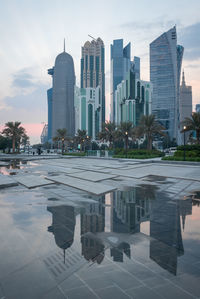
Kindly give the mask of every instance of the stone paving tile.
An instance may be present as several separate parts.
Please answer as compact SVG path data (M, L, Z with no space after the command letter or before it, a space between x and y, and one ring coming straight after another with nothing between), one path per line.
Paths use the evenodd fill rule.
M33 299L40 298L52 288L57 286L55 282L50 276L48 272L40 261L36 261L32 263L2 279L2 287L6 298L15 299Z
M191 295L193 294L188 293L188 291L186 292L181 288L180 288L173 284L169 283L168 284L161 286L156 287L153 289L156 293L160 294L163 298L168 299L176 298L177 299L191 299L195 297Z
M115 190L117 188L113 188L113 186L110 186L100 183L91 182L75 178L70 177L68 176L64 176L60 175L60 176L54 178L50 177L48 177L48 181L49 180L63 184L68 185L72 187L98 195Z
M126 299L131 298L128 294L124 293L121 289L116 286L112 286L110 287L98 290L95 292L98 294L99 298L106 299L112 299L110 298L119 299Z
M117 177L116 175L107 174L101 173L90 171L86 171L77 173L69 174L68 175L73 177L82 179L90 181L96 182L108 179L111 179Z
M44 295L41 299L66 299L67 297L62 293L61 292L58 288L54 288L54 289Z
M131 298L138 299L162 299L164 298L153 290L147 287L143 286L143 287L128 289L130 290L126 290L126 292ZM174 298L176 297L171 297L171 299Z
M7 176L0 174L0 188L5 188L13 186L17 186L18 184L17 182L8 176Z
M99 298L93 291L86 286L83 286L78 288L65 291L65 294L68 299L78 299L83 298L92 299Z
M199 296L200 292L200 283L199 276L195 277L196 276L188 274L184 274L182 275L171 279L172 283L176 285L181 288L187 292L191 293L194 296Z
M72 274L74 275L72 275L66 279L61 283L59 284L59 288L60 288L64 291L62 292L67 292L69 290L77 288L84 286L84 284L82 280L76 275Z
M27 187L28 188L32 188L36 187L41 186L52 184L53 184L53 182L45 179L45 178L34 175L26 175L22 176L16 176L14 179L14 180L23 185Z
M109 274L105 275L102 276L97 278L87 279L83 280L91 289L95 291L101 289L106 288L112 286L113 286L113 282L112 279L111 279Z
M153 287L165 285L168 283L168 280L161 277L162 276L156 275L152 277L143 281L144 285L150 288L155 288Z

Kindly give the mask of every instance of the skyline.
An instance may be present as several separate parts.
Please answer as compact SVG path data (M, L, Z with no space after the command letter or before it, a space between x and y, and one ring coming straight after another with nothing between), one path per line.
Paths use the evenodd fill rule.
M68 3L62 0L56 2L44 0L40 1L9 1L2 0L1 5L0 18L1 16L0 39L1 74L0 79L1 88L0 95L0 125L2 126L5 122L19 120L24 124L28 124L40 128L42 122L47 122L47 101L46 90L51 87L51 79L46 70L54 65L56 56L63 51L63 39L66 38L66 51L74 58L76 82L80 87L80 69L81 47L87 40L92 40L87 36L101 37L105 45L106 104L106 119L108 119L108 110L110 98L110 45L114 39L124 38L124 45L131 41L132 46L131 59L135 56L141 57L141 79L149 81L149 44L161 34L177 24L178 44L184 45L183 68L185 72L186 84L192 86L193 92L193 111L195 105L200 102L200 81L199 77L200 61L200 42L196 37L200 31L200 18L198 14L200 4L193 0L189 2L176 0L176 7L180 7L180 10L171 10L174 5L174 1L160 4L158 0L151 3L151 8L144 10L149 1L144 0L139 3L126 2L126 6L119 1L102 2L92 1ZM32 137L30 141L35 142L40 138ZM102 14L104 23L100 23Z

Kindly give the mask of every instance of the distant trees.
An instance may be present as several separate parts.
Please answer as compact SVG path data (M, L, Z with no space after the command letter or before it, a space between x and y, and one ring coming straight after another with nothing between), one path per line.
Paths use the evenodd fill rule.
M109 122L111 121L103 123L102 131L99 134L99 138L104 141L109 142L109 148L112 148L114 140L118 137L117 136L116 132L117 128L114 122Z
M196 133L197 144L200 144L200 112L194 112L193 114L192 112L191 118L187 117L182 123L186 128L185 127L185 131L195 131Z
M15 122L7 122L3 131L2 130L2 134L11 139L12 141L12 152L15 153L15 149L20 145L22 138L26 136L26 140L28 137L26 134L26 129L21 126L21 122L17 122L17 121Z
M152 145L154 137L154 136L159 135L165 135L164 130L166 129L155 120L155 115L151 115L153 114L149 115L146 115L148 116L143 115L140 120L139 125L137 128L137 136L139 137L146 136L147 142L147 148L148 150L152 150Z
M69 140L68 134L67 133L67 129L63 128L64 129L57 129L56 134L56 135L53 139L54 142L61 142L62 146L62 154L64 153L65 141Z

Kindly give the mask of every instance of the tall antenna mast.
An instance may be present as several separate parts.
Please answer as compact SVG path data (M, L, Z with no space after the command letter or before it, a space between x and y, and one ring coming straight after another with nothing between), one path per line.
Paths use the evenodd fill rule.
M96 41L97 41L97 39L88 34L89 37Z

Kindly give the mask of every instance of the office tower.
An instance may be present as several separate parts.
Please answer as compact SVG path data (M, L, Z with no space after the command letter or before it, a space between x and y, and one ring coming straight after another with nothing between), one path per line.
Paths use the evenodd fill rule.
M48 142L48 126L49 125L45 124L42 131L40 138L41 140L41 144L43 144L47 142Z
M112 45L111 46L111 98L110 96L111 102L111 121L116 121L115 110L116 110L115 106L115 91L117 87L117 85L122 82L121 81L125 79L126 73L130 70L131 64L131 60L130 62L131 56L131 45L129 42L124 48L123 45L123 39L116 39L118 40L114 40Z
M53 88L51 88L47 90L47 95L48 111L48 138L47 138L50 143L52 142L52 108L53 92Z
M98 88L80 88L76 87L75 96L75 127L76 133L78 129L82 130L86 130L88 136L89 136L94 140L95 140L101 130L102 125L101 118L101 114L102 108L100 102L101 104L101 100L100 93L101 95L100 86L96 87Z
M135 68L134 73L131 69L127 74L125 80L118 84L115 92L115 121L118 126L122 122L127 122L129 121L133 123L133 126L138 126L139 122L142 115L151 115L152 90L153 88L151 83L147 81L139 80L139 73Z
M100 87L100 103L102 108L100 118L101 118L101 122L105 122L105 63L104 44L100 37L96 39L93 39L91 42L87 41L82 48L81 67L81 88L89 88L87 87L93 88Z
M183 129L183 125L182 123L185 119L186 117L190 118L192 114L192 88L191 86L187 86L185 82L185 76L183 71L182 78L182 83L180 87L180 124L181 130ZM186 134L187 140L189 136L189 132L186 132ZM182 144L183 142L183 135L182 137Z
M180 76L183 52L184 48L177 44L176 26L168 31L164 33L156 39L150 44L150 80L153 84L152 108L152 112L156 115L156 119L166 128L166 131L171 139L175 138L179 144L180 142L180 121L179 110Z
M196 104L196 112L200 112L200 104Z
M74 66L73 60L72 56L65 52L65 43L64 46L64 51L56 57L55 64L53 68L48 70L48 74L50 74L53 78L52 106L52 132L51 137L54 138L57 133L57 129L61 129L66 128L69 136L73 136L75 132L74 94L75 79Z

